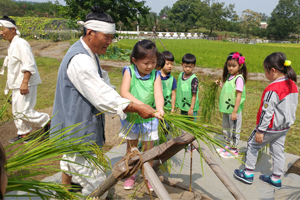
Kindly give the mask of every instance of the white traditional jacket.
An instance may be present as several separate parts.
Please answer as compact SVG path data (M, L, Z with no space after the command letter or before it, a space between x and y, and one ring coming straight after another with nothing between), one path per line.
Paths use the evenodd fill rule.
M7 67L8 70L7 75L7 81L5 91L6 94L8 91L8 89L19 89L23 80L24 76L24 72L28 71L32 74L29 80L28 86L40 84L41 80L39 75L33 53L29 44L27 41L21 38L17 35L13 38L13 39L8 49L8 55L5 59L2 70L1 70L0 74L4 75L4 67Z

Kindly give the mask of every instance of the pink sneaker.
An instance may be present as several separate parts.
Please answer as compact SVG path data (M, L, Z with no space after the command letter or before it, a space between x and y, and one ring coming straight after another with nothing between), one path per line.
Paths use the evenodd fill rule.
M149 189L151 192L154 191L149 181L147 181L147 182Z
M233 158L238 157L238 150L231 150L230 149L231 153L227 152L220 153L220 156L224 158Z
M132 189L134 186L135 181L136 177L136 175L133 175L133 176L125 180L124 185L124 189L127 190Z
M231 149L231 147L226 145L226 146L223 147L225 148L221 148L217 149L217 151L218 153L227 152L226 149L229 150Z

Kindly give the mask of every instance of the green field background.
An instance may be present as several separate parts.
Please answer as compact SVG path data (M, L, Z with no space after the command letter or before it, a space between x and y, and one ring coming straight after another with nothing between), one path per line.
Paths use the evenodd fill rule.
M223 68L224 64L229 53L238 51L244 55L246 59L247 68L249 72L257 72L264 73L263 64L264 59L270 54L274 52L282 52L286 54L287 58L292 61L292 66L296 73L300 75L300 68L298 67L300 63L300 44L286 44L268 43L251 45L249 44L243 44L227 42L214 41L202 40L173 40L163 39L162 42L168 51L172 52L175 58L175 63L180 64L183 55L187 53L191 53L195 55L197 59L196 65L201 67L216 68ZM122 48L128 49L132 49L135 44L139 40L124 39L119 41L117 45ZM165 50L157 39L156 41L156 45L160 52Z

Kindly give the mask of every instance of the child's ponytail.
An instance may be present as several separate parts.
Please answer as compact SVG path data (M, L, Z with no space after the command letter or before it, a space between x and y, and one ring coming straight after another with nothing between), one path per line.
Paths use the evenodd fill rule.
M273 68L279 71L287 76L287 77L295 82L297 82L297 76L294 70L291 66L291 61L287 60L285 54L281 52L275 52L266 57L266 58L264 61L264 66L267 71L269 71Z

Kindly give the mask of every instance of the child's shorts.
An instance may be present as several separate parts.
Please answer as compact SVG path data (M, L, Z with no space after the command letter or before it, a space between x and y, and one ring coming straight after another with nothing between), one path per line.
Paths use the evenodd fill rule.
M137 140L140 136L142 141L154 141L159 139L158 134L158 130L156 130L149 133L147 133L141 134L143 133L137 134L130 131L127 135L127 132L121 132L119 133L119 137L126 138L124 139L131 140Z

